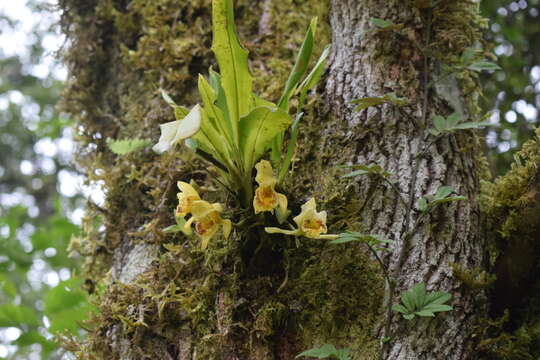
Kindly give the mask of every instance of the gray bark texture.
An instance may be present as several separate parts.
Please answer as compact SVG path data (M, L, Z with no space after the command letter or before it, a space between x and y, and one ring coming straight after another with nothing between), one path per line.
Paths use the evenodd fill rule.
M383 353L383 359L473 359L472 346L475 319L486 310L485 296L473 293L453 276L452 263L467 268L484 267L486 261L477 196L479 192L479 170L476 154L472 151L463 151L467 143L476 141L471 133L444 137L433 145L422 158L416 158L429 144L425 131L434 115L456 111L463 113L463 105L453 108L449 98L458 104L464 104L463 98L447 95L460 93L455 81L445 88L437 87L427 95L427 115L423 117L422 100L425 91L422 81L424 75L423 56L413 49L411 55L398 54L398 60L389 64L381 52L389 50L389 38L376 33L370 23L370 18L381 18L399 24L408 24L418 20L407 1L383 3L376 1L333 0L331 14L333 55L325 90L326 105L332 110L336 123L327 127L333 130L328 136L336 138L331 144L342 143L355 147L356 151L349 162L360 164L376 163L392 174L391 179L409 200L411 196L415 199L410 213L400 203L391 188L377 187L375 191L372 184L364 178L360 180L361 184L359 197L365 199L366 205L359 215L369 232L394 240L393 251L384 259L397 283L397 293L410 288L416 283L424 282L429 290L442 290L452 293L454 310L430 321L422 320L405 321L399 315L393 314L390 334L385 334L381 326L381 334L394 337ZM442 207L430 216L408 243L402 241L420 215L415 203L420 197L435 193L438 188L445 185L450 186L459 194L466 196L469 200ZM391 91L418 95L411 107L401 110L390 105L354 112L350 101L360 98L381 96ZM404 89L402 79L413 70L417 89ZM436 65L430 64L427 71L433 71Z

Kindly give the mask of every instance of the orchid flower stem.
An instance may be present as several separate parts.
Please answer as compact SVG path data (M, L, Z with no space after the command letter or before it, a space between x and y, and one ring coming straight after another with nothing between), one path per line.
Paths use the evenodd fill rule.
M336 240L339 236L340 235L332 234L322 234L317 237L318 239L329 240Z
M282 234L295 236L297 235L301 235L300 231L298 229L294 230L287 230L279 228L273 227L265 227L264 229L266 233L273 234L279 233Z
M387 319L385 325L385 334L390 334L390 319L392 315L392 307L394 292L394 283L392 282L387 268L375 249L368 244L366 244L373 255L376 259L380 266L388 286L387 291L386 304L385 309L386 307L386 317Z

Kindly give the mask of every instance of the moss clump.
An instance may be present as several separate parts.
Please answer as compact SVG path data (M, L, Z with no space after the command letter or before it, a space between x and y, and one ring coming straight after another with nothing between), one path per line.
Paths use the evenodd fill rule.
M509 320L509 313L505 312L503 316L495 320L489 319L482 319L477 327L477 335L479 339L477 347L478 355L478 359L501 360L530 360L537 359L540 354L540 321L535 321L528 325L524 325L516 330L512 333L506 332L505 327Z
M483 208L488 216L494 230L492 236L498 240L499 248L502 255L498 258L496 266L501 289L507 286L523 294L524 288L529 288L530 278L539 264L540 246L537 240L540 232L540 199L539 190L540 181L538 165L540 161L540 130L536 130L536 137L526 143L516 157L519 161L512 165L511 169L506 175L499 178L493 183L484 182L482 202Z
M537 358L540 351L540 344L538 334L539 325L537 321L540 311L540 287L536 277L540 264L540 244L537 239L540 232L540 196L538 192L540 185L538 164L540 164L540 129L537 129L535 138L527 142L516 156L516 161L509 172L492 183L484 181L481 202L482 208L487 215L492 230L490 236L496 246L496 257L494 269L497 278L491 293L493 314L504 314L504 328L501 324L498 330L481 343L495 359L530 359Z
M496 278L495 274L490 274L483 270L479 268L467 269L462 268L457 264L451 264L453 271L453 275L462 282L468 287L475 290L487 289L495 282Z
M301 335L304 339L304 343L310 347L327 343L332 343L337 346L350 348L355 355L355 359L376 359L379 349L378 339L372 337L371 332L377 320L383 295L383 282L378 266L367 258L361 247L333 246L323 248L319 255L304 258L302 267L298 269L298 279L290 289L291 301L295 302L298 309L298 314L294 316L303 331Z
M540 129L537 129L534 138L524 144L522 149L516 156L517 161L512 166L510 171L505 175L499 178L493 183L484 183L483 200L483 208L493 221L498 224L497 230L503 239L510 239L517 233L530 239L534 239L540 220L538 213L538 186L540 182L540 170L538 164L540 164Z

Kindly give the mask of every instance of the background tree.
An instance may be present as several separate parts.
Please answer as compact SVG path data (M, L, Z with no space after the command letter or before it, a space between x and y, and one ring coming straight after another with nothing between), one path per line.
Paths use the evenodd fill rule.
M539 17L538 8L539 2L534 0L530 1L482 1L482 12L490 21L490 31L486 31L486 36L492 44L494 53L498 58L498 64L503 68L493 76L483 76L484 86L484 97L482 102L485 109L494 110L492 121L501 125L496 128L491 128L486 137L489 152L489 156L492 172L497 175L501 175L506 171L513 160L513 156L520 148L522 143L533 136L535 126L538 122L539 95L540 67L540 48L534 44L540 33Z
M72 271L80 266L77 261L68 258L67 246L70 239L78 230L73 214L80 206L80 195L72 182L76 174L71 164L73 143L68 118L55 109L62 85L62 71L52 53L60 36L56 23L58 19L44 4L31 2L24 4L20 2L0 5L0 161L0 359L59 358L63 352L52 339L55 332L69 330L77 334L79 326L76 321L84 319L87 306L86 298L79 281L71 278Z

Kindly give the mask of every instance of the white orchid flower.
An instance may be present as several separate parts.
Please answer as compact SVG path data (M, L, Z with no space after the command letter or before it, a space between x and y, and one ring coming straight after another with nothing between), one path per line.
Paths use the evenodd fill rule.
M198 132L201 126L201 107L197 103L183 119L170 122L160 125L161 135L158 142L152 149L157 153L162 153L170 149L183 139L190 138Z

